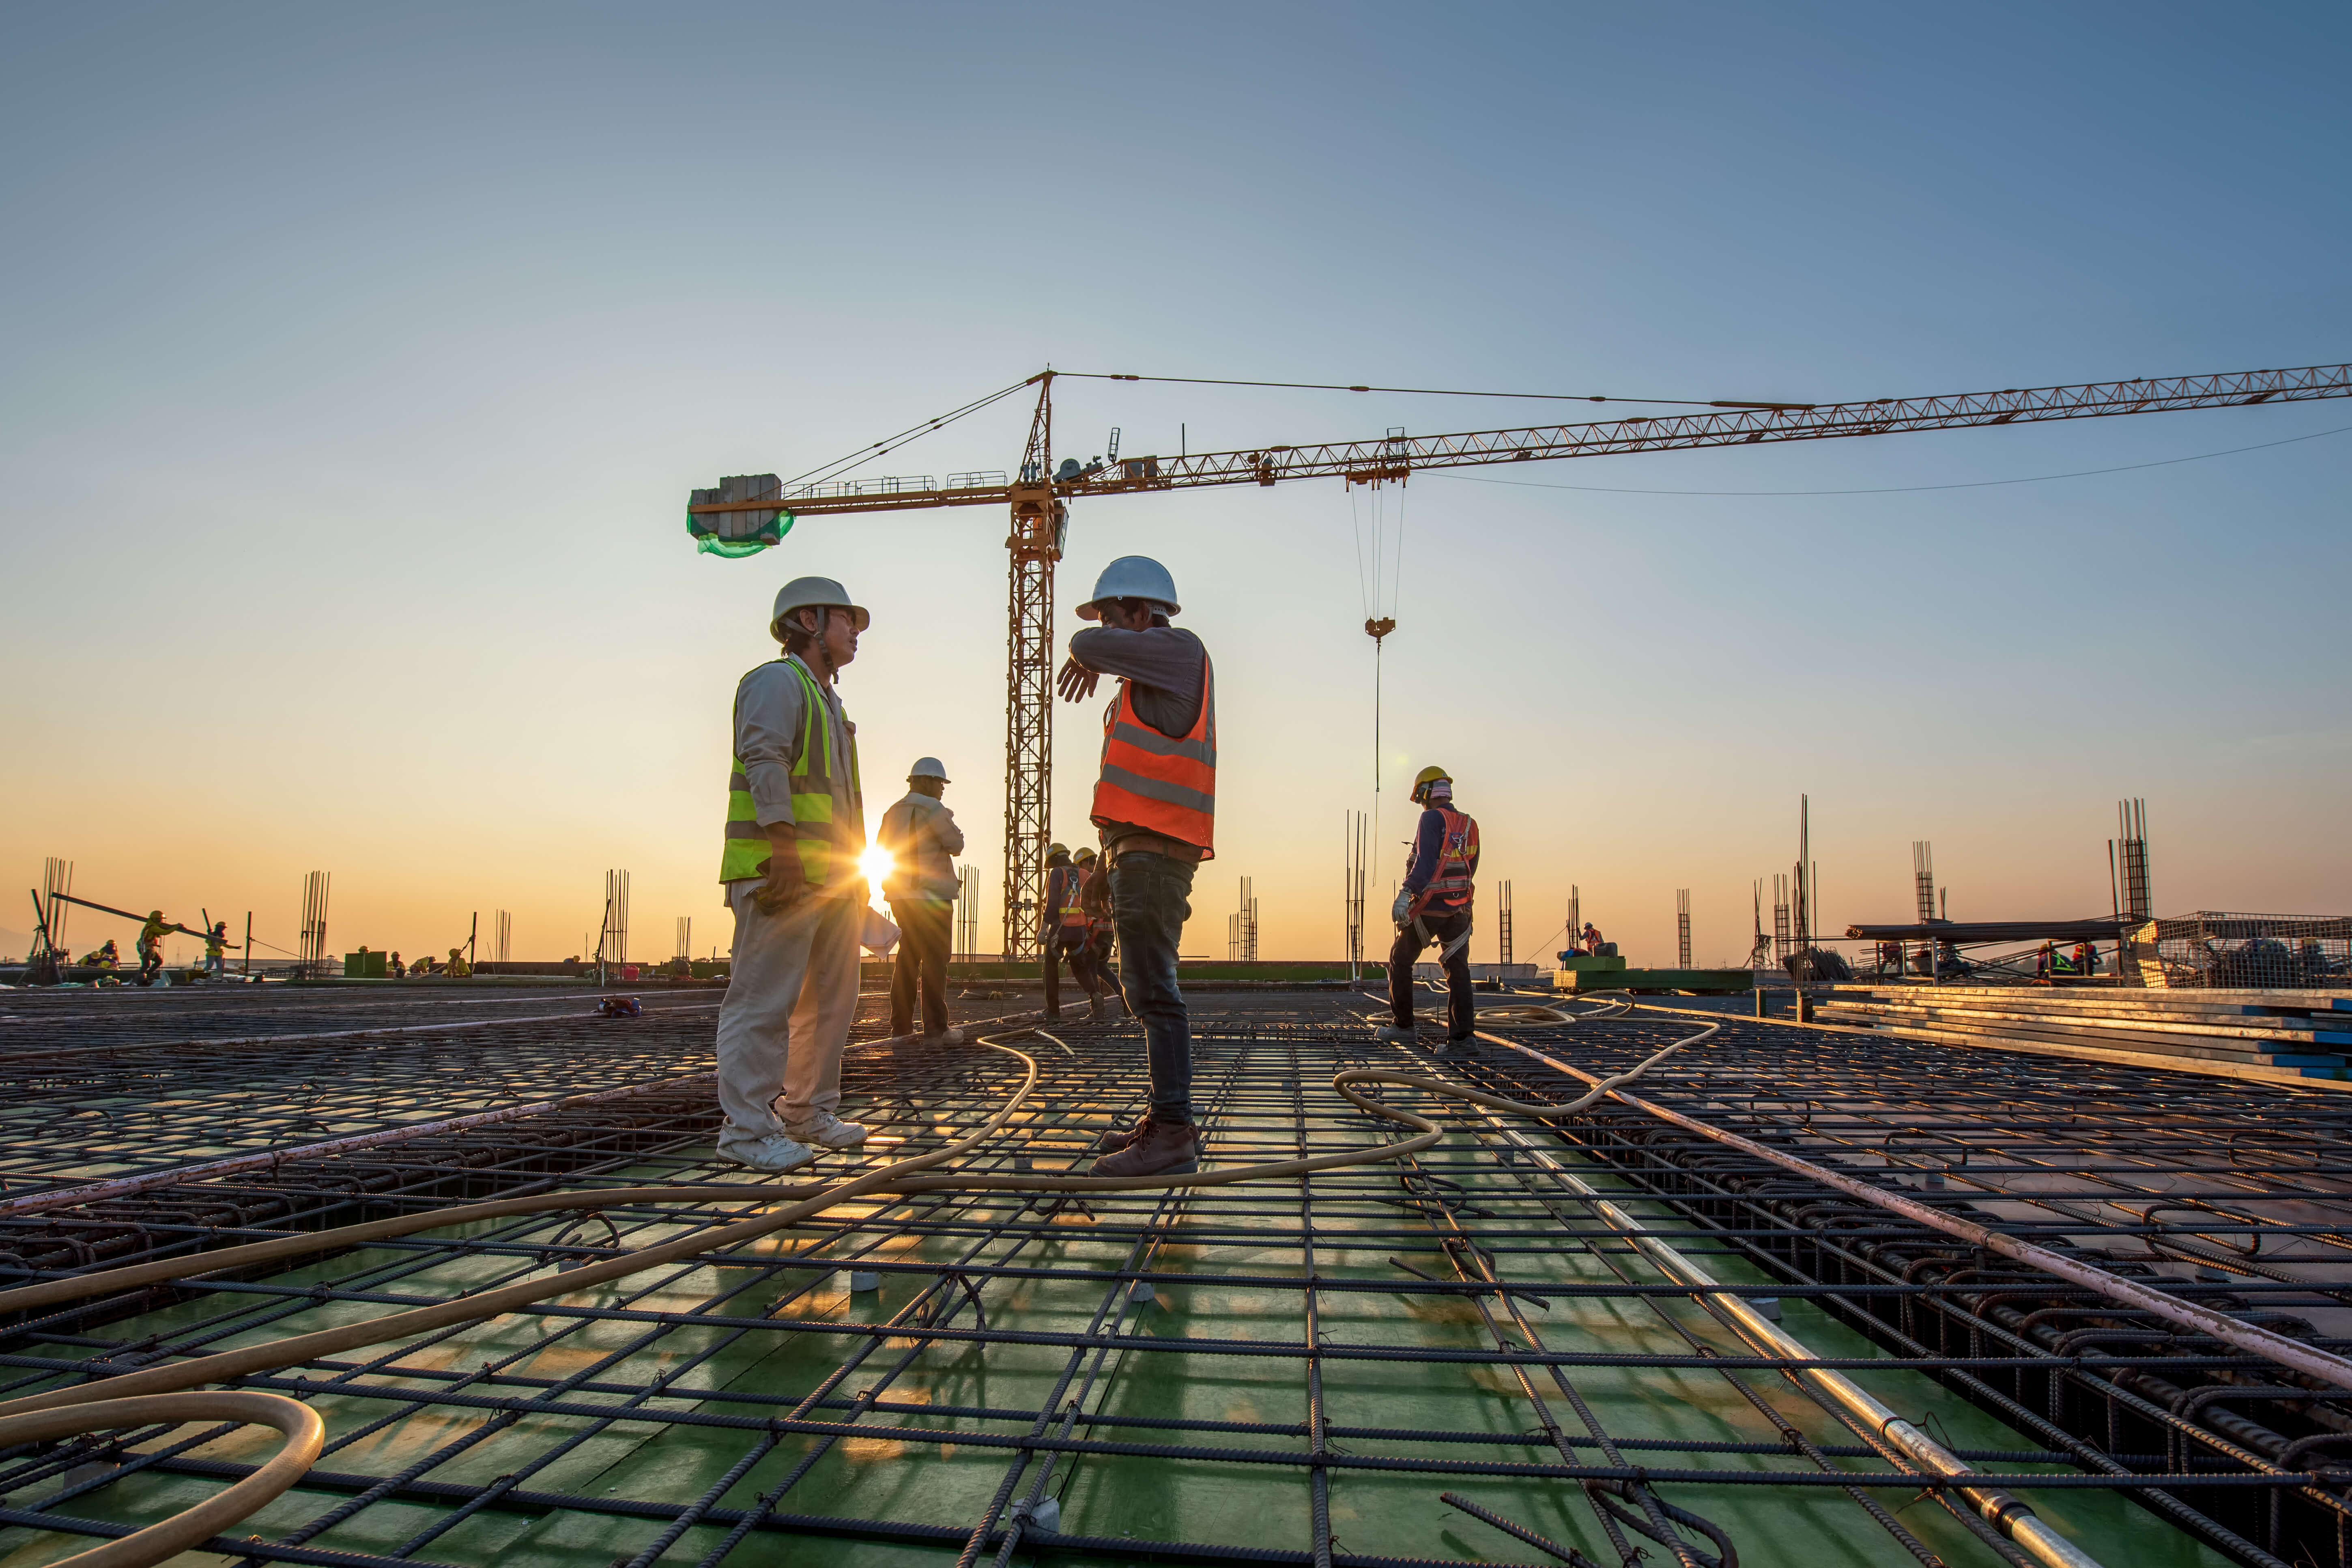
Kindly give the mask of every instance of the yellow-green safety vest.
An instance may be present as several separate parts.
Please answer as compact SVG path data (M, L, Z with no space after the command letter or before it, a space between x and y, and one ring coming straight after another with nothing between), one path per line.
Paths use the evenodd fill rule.
M784 659L800 679L803 699L803 721L798 757L791 766L793 837L806 884L820 890L846 891L845 884L858 876L863 822L836 817L832 786L837 762L834 756L824 694L812 676L797 660ZM739 755L732 760L720 880L726 882L767 875L771 855L767 831L760 826L745 763ZM846 763L853 819L862 796L854 735L848 741Z

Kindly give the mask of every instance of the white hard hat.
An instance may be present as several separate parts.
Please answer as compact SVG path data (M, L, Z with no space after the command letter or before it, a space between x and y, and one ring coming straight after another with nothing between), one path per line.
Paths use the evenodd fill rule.
M908 776L909 782L923 778L936 779L943 783L951 782L946 774L940 762L937 758L926 756L918 759L914 763Z
M856 630L862 633L870 624L870 616L865 608L855 605L841 583L826 577L808 576L789 581L778 593L772 614L771 633L779 643L784 640L781 624L789 613L805 607L845 607L852 612Z
M1136 598L1157 602L1170 616L1181 612L1172 578L1165 567L1150 557L1125 556L1111 561L1097 578L1091 599L1076 607L1076 615L1087 620L1100 619L1099 603L1108 599Z

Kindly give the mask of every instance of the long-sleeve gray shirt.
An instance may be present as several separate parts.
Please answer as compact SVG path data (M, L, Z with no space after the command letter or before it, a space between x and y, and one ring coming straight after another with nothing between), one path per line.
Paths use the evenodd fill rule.
M764 827L794 823L791 769L800 756L804 714L804 694L795 658L788 656L753 668L740 681L733 711L734 752L749 781L758 823ZM862 801L850 778L856 725L847 720L837 695L829 683L816 681L825 707L824 720L835 764L831 781L835 822L849 821L858 841L865 839Z
M1140 631L1098 626L1074 633L1068 643L1069 656L1086 668L1131 680L1137 713L1146 724L1172 738L1185 736L1199 718L1206 653L1201 639L1191 631L1160 624Z

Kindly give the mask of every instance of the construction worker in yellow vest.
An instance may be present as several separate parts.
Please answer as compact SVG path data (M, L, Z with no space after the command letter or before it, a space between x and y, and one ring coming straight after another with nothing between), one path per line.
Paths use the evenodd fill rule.
M389 955L387 965L387 973L389 977L396 979L404 978L408 972L398 951L394 949Z
M858 862L866 843L854 733L835 689L838 671L853 660L870 617L834 579L804 576L784 585L774 601L769 629L783 656L750 670L738 684L732 722L734 750L720 875L735 921L730 982L719 1012L717 1043L720 1154L762 1173L784 1173L809 1163L821 1151L854 1149L866 1140L866 1129L839 1117L841 1058L856 1008L860 940L870 890Z
M462 949L454 947L448 951L448 958L445 972L449 978L466 978L471 975L471 965L462 955Z
M149 984L163 968L162 941L164 935L179 928L164 920L160 910L152 910L142 926L135 942L140 963L138 977L142 984Z
M206 933L205 942L205 971L207 975L226 978L226 921L217 921Z

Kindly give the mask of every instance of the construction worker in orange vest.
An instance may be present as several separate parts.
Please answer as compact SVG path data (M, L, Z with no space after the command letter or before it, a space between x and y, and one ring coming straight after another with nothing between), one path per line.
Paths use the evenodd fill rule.
M1467 956L1479 839L1476 822L1453 806L1451 776L1441 767L1428 766L1418 773L1411 798L1423 805L1405 878L1391 910L1398 933L1388 962L1393 1022L1378 1031L1379 1039L1409 1045L1416 1040L1412 990L1414 966L1423 948L1436 942L1449 992L1448 1050L1469 1048L1475 1032L1475 1004Z
M1104 872L1088 879L1088 900L1108 899L1122 957L1122 983L1127 1008L1145 1027L1150 1088L1147 1111L1131 1128L1103 1134L1090 1174L1126 1177L1197 1170L1202 1141L1192 1117L1189 1016L1178 984L1177 955L1196 866L1212 857L1216 760L1213 668L1200 637L1170 623L1180 609L1171 576L1160 563L1130 555L1109 563L1077 615L1101 626L1075 634L1056 681L1063 699L1076 702L1091 696L1102 673L1119 677L1119 688L1106 714L1101 765L1089 816L1101 836Z

